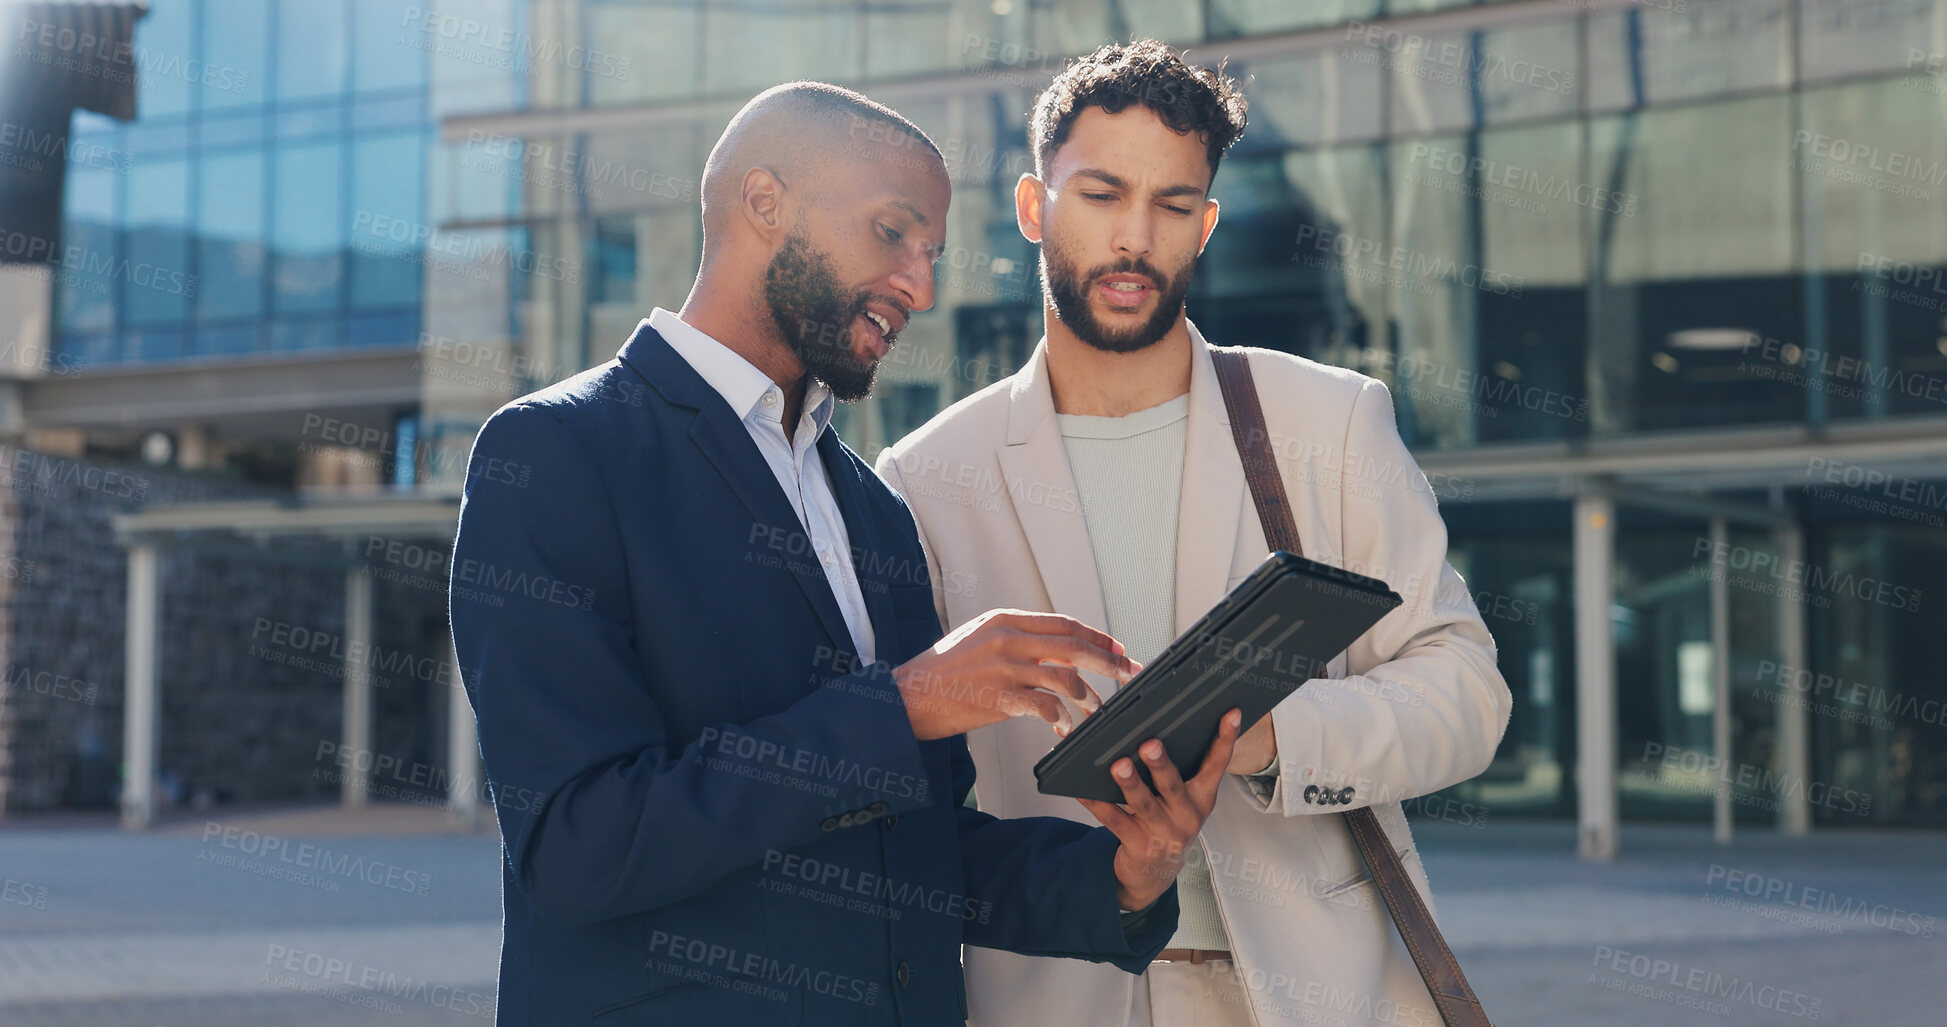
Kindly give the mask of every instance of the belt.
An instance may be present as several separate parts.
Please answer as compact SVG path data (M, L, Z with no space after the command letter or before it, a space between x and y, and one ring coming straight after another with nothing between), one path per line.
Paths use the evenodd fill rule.
M1176 962L1188 962L1192 964L1199 964L1214 960L1232 960L1232 953L1227 950L1215 950L1176 948L1165 948L1155 957L1157 961Z

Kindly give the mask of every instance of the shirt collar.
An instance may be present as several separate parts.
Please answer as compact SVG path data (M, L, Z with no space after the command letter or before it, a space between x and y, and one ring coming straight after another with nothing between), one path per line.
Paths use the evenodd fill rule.
M782 426L782 390L771 378L742 356L665 308L655 307L647 321L729 405L742 421L758 416ZM807 382L801 423L814 429L801 440L814 441L829 425L836 403L827 385L813 378ZM763 403L767 394L773 397L770 406Z

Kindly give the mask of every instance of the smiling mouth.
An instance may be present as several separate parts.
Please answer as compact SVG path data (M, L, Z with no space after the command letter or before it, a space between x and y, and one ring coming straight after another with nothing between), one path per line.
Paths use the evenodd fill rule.
M883 359L890 351L894 338L889 322L884 316L868 309L862 313L859 319L865 323L867 337L873 351L874 359Z

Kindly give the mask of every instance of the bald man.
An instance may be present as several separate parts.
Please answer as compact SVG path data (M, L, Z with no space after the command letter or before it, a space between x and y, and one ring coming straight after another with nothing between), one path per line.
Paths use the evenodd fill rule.
M1094 706L1082 669L1126 680L1136 669L1114 640L1065 616L990 610L942 639L924 556L907 508L828 427L835 401L861 398L909 315L933 304L932 266L943 245L950 186L936 146L908 120L854 92L799 82L759 94L730 123L705 166L702 267L680 312L655 309L611 361L499 409L474 443L453 561L450 617L503 840L504 933L497 1009L501 1023L934 1024L964 1021L961 944L1102 962L1140 973L1176 929L1175 871L1210 810L1235 737L1234 713L1198 774L1185 782L1151 742L1153 791L1123 759L1124 804L1090 804L1102 828L1055 818L999 820L963 806L975 774L962 733L1016 715L1068 726L1061 695Z

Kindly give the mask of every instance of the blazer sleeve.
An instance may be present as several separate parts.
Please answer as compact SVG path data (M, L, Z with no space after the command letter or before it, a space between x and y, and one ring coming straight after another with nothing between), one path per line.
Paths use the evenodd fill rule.
M1242 779L1261 810L1292 815L1343 812L1351 808L1403 801L1469 779L1486 769L1508 724L1512 696L1497 666L1496 647L1461 577L1446 561L1447 533L1431 488L1398 434L1389 392L1382 382L1368 379L1353 402L1340 457L1347 486L1360 467L1382 469L1340 490L1343 557L1345 569L1385 579L1405 600L1347 649L1347 679L1312 679L1272 710L1279 757L1271 774ZM1310 786L1351 791L1343 805L1307 802L1304 791Z
M1121 842L1107 827L1093 827L1053 816L1002 820L963 805L957 808L967 895L976 909L993 909L988 921L967 920L963 933L966 944L1036 956L1075 958L1109 963L1132 974L1141 974L1176 931L1179 910L1175 883L1140 917L1124 918L1118 908L1113 861ZM976 774L963 737L953 739L954 796L963 804Z
M698 738L677 737L633 651L632 598L615 511L598 470L569 428L544 406L509 406L486 422L474 444L454 552L449 607L456 651L478 724L482 757L500 821L511 880L547 919L564 924L587 924L662 907L702 892L737 871L760 863L767 850L798 848L822 837L823 798L711 767L711 757L728 738L740 749L841 755L887 769L875 798L895 813L928 807L927 773L903 703L883 663L859 669L840 687L820 688L779 713L745 723L707 726ZM474 587L484 574L503 584L487 593Z

